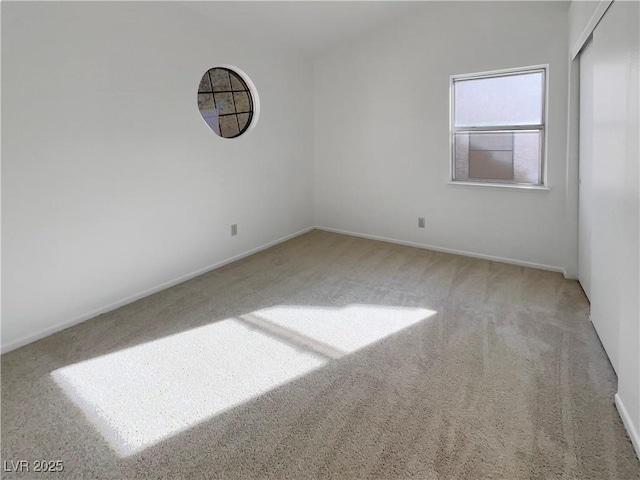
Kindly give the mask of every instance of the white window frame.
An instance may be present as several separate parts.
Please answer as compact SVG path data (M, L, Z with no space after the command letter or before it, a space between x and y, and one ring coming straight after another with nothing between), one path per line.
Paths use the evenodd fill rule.
M547 179L547 141L546 136L547 130L548 94L549 64L538 65L497 70L476 73L451 75L450 77L449 160L450 173L448 183L454 185L511 188L535 190L549 190ZM461 80L480 79L494 77L500 77L535 72L543 72L542 117L542 123L531 125L505 125L485 127L455 127L455 82ZM540 152L541 184L527 183L487 181L480 180L455 180L455 133L492 132L499 132L520 131L533 130L540 131Z

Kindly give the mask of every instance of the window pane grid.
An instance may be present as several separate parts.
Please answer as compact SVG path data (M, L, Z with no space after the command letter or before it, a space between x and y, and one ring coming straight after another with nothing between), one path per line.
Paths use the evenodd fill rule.
M201 80L198 92L198 105L205 122L219 135L225 138L233 138L239 136L247 130L252 120L254 107L252 95L247 84L236 72L224 67L215 67L206 72Z
M486 126L480 127L467 126L453 127L452 130L454 132L484 132L503 131L544 130L544 124L531 124L529 125L507 125L484 127Z

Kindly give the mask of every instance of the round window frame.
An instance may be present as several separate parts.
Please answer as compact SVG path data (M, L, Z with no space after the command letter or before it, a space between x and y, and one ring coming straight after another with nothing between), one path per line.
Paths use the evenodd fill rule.
M247 134L254 129L258 121L260 114L260 99L255 84L247 74L241 69L233 65L227 64L217 64L205 70L205 73L200 76L200 81L202 80L203 76L212 70L218 68L227 70L239 77L244 83L247 88L247 90L252 107L251 117L244 128L236 135L228 137L218 133L208 124L198 106L198 102L195 103L200 117L204 123L218 138L225 139L235 139ZM200 93L198 88L197 90L198 94Z

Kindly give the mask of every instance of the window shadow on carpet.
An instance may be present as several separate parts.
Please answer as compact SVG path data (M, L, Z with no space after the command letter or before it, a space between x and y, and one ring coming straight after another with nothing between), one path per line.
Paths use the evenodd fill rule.
M278 305L188 330L56 369L50 374L55 382L80 409L120 457L128 457L293 380L323 367L330 362L369 346L433 316L437 312L426 308L353 304L343 307L322 307L295 305Z

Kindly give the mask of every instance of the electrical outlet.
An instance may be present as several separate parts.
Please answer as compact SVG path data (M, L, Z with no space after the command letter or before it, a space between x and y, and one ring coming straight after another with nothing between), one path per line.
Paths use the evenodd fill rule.
M237 235L237 224L232 224L231 227L231 236L233 236Z
M421 217L419 217L418 220L418 227L421 228L425 228L425 218Z

